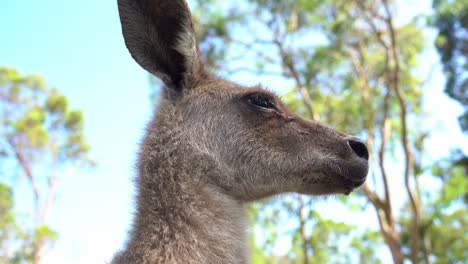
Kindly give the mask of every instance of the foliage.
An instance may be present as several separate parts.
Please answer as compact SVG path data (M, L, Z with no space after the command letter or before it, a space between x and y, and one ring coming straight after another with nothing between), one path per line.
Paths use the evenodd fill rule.
M26 161L34 161L45 156L37 154L48 150L57 158L57 162L86 161L86 153L90 150L83 137L83 115L81 111L68 108L67 98L55 89L47 89L41 77L32 75L24 77L19 74L16 70L7 68L0 68L0 99L2 103L1 113L2 135L9 145L21 148L21 153Z
M17 246L16 251L18 257L13 258L13 262L21 262L21 259L26 259L30 262L39 263L41 255L46 246L50 246L57 236L55 232L47 226L47 219L53 203L60 181L77 168L92 166L92 161L87 157L89 148L84 138L83 126L84 119L81 111L70 108L67 98L56 89L48 89L42 77L34 75L23 76L14 69L1 67L0 75L0 152L4 155L0 156L1 168L2 182L6 182L17 176L25 176L31 188L34 206L33 218L21 224L21 232L15 232L21 236L11 238ZM15 230L20 230L18 224L14 224L13 204L10 200L11 195L2 195L2 202L7 205L8 216L4 219L10 219L10 224L3 226L2 232L6 234ZM20 175L11 174L19 171Z
M466 236L460 236L468 231L468 211L466 206L468 202L468 158L461 149L453 152L449 159L442 160L433 166L432 171L433 175L441 180L443 184L437 195L428 195L428 214L425 220L425 234L436 263L456 263L468 259L466 249L468 242ZM439 53L444 72L447 77L445 91L450 97L458 101L464 108L464 112L459 118L460 126L465 134L468 130L468 86L467 73L468 63L467 59L468 53L468 39L467 35L468 27L468 2L463 0L445 1L433 0L435 15L432 20L432 25L437 28L438 34L435 45Z
M467 77L468 61L468 37L467 33L468 29L468 2L465 0L443 1L439 0L434 0L433 3L436 13L433 24L438 30L438 35L435 42L436 47L439 52L444 71L447 78L445 91L449 96L458 101L463 105L465 111L459 119L461 127L464 132L468 132L468 81Z
M22 263L25 261L31 262L32 258L32 254L28 247L28 235L18 226L17 217L13 210L13 194L11 189L6 185L0 183L0 263ZM15 243L18 244L16 248L12 248Z
M444 159L439 161L431 168L433 177L441 181L438 189L434 188L429 191L423 192L426 213L425 214L421 231L426 239L425 241L428 251L429 258L434 263L457 263L462 261L468 259L466 248L468 241L467 237L460 234L465 234L468 230L468 210L466 206L468 201L468 163L464 159L459 157L464 154L457 151L453 153L450 159ZM411 229L409 224L411 220L409 214L404 214L400 220L403 229L402 240L404 246L408 247L408 239ZM420 260L423 261L423 255L420 255ZM424 249L425 248L421 248L421 253Z
M5 263L11 258L7 254L7 244L12 238L15 234L16 228L16 224L15 217L12 211L13 205L12 192L10 188L6 185L0 184L0 262Z

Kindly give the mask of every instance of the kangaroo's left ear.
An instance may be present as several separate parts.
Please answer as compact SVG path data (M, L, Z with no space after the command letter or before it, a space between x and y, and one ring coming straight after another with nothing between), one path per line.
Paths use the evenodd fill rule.
M198 43L195 36L193 24L190 12L187 3L183 0L118 0L119 11L125 43L131 54L138 64L148 71L161 79L167 87L178 91L191 88L195 79L204 74L203 65L200 58Z

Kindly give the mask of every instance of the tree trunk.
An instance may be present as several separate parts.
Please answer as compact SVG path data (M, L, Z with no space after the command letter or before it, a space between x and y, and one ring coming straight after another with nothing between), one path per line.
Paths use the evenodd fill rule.
M44 246L44 240L41 238L34 242L34 244L33 264L41 264L42 262L42 257Z

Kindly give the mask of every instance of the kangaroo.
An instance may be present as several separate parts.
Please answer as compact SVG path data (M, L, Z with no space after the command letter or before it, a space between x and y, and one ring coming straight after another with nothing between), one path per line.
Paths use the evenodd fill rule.
M337 131L319 123L306 120L289 111L277 96L260 87L244 87L216 76L205 69L195 35L190 11L186 2L182 0L118 0L118 6L125 43L132 57L144 69L161 79L165 86L162 90L162 98L148 127L139 152L136 183L137 191L135 216L125 248L114 256L112 263L178 263L182 264L211 263L248 263L248 253L244 204L273 195L290 192L312 195L321 195L337 193L348 194L366 181L369 154L365 144L356 138Z

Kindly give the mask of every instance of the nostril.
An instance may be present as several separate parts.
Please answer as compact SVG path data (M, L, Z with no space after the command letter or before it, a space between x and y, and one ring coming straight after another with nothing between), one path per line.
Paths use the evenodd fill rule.
M367 148L365 144L359 141L353 140L349 140L348 143L351 148L356 155L367 160L369 159L369 153Z

